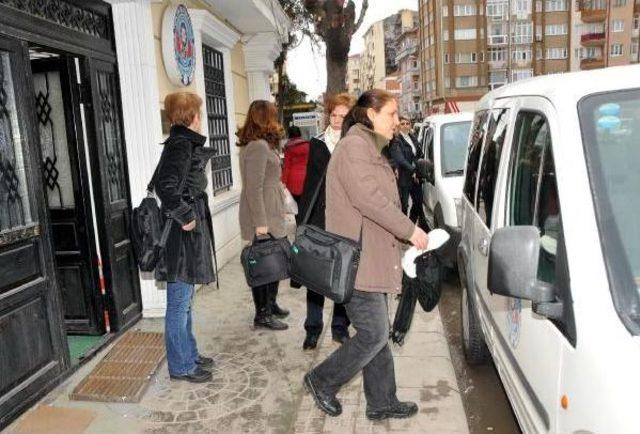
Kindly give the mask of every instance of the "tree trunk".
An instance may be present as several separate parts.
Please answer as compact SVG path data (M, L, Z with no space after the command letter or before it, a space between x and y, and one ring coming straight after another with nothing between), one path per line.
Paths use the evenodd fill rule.
M351 34L343 28L337 28L328 30L325 38L326 50L327 82L326 95L328 96L347 91L347 85L346 81L347 77L348 54L350 49L351 38Z
M346 81L347 71L347 59L341 60L330 59L327 55L326 67L327 69L327 81L326 96L333 95L347 91Z

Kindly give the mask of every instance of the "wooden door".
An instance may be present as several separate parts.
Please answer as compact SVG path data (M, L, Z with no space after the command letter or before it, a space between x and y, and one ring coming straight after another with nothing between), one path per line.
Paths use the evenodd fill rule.
M33 99L33 88L30 81L27 47L12 39L0 36L0 428L31 403L31 398L62 373L69 364L61 310L59 289L54 274L53 253L42 184L42 176Z

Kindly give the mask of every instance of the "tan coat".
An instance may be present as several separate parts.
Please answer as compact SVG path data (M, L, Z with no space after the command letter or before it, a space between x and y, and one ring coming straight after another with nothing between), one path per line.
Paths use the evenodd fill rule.
M402 271L401 262L401 240L408 240L414 232L414 223L400 210L400 200L394 173L388 162L380 153L380 147L375 141L385 139L359 124L350 129L346 136L338 144L329 163L326 188L326 226L329 231L358 241L362 227L362 250L355 288L362 291L388 293L397 293L401 291Z
M272 150L265 140L257 140L249 143L240 150L239 156L240 170L242 181L242 187L239 208L239 216L242 240L253 241L256 227L267 226L274 237L285 237L285 216L284 193L281 183L281 169L280 160L276 152Z

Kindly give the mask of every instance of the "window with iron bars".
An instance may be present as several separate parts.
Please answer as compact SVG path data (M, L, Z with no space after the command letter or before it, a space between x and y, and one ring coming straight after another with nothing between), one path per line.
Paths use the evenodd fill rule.
M224 59L222 53L204 44L202 46L203 51L206 105L207 113L207 120L210 146L217 152L212 161L212 167L213 189L214 195L229 190L233 183L229 134L224 65Z

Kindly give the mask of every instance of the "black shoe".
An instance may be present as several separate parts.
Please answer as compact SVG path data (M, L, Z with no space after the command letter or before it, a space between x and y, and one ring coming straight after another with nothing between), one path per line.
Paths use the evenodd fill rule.
M290 311L286 309L281 308L277 303L273 303L271 306L271 313L278 318L283 318L287 317L290 313Z
M349 335L347 334L333 334L332 337L333 341L338 343L341 345L345 343L349 338Z
M303 350L307 350L314 349L317 347L318 340L319 338L319 334L311 333L307 333L305 339L303 343Z
M342 412L342 408L340 402L335 397L321 391L313 384L310 373L306 373L303 383L305 388L312 396L318 407L328 415L334 417L339 416Z
M199 354L195 361L196 364L203 368L210 368L214 366L214 362L213 358L207 357L200 355Z
M381 420L389 418L406 418L410 417L414 415L418 412L418 407L416 403L412 402L398 402L385 409L373 411L366 410L366 417L371 420Z
M260 315L254 319L254 327L259 328L264 328L272 330L284 330L288 329L288 325L286 323L282 322L275 318L271 315Z
M169 375L172 380L180 380L187 381L193 383L203 383L210 380L212 377L212 373L209 371L203 369L196 365L194 372L190 374L177 376L173 375Z

